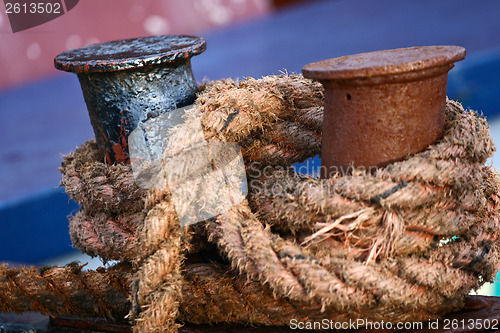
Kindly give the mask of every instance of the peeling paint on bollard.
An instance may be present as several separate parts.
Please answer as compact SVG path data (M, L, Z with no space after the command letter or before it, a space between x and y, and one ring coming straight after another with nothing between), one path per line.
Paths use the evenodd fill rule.
M444 114L446 99L447 74L456 61L465 59L465 49L458 46L424 46L364 53L326 60L306 65L303 69L303 76L321 81L325 89L325 109L323 125L322 150L322 178L328 178L338 171L343 174L349 173L351 166L369 169L382 167L421 151L442 137L444 126Z
M141 122L167 112L193 103L196 96L197 86L192 73L190 62L191 57L201 53L207 48L204 38L182 35L168 35L115 41L92 45L79 49L71 50L60 54L54 60L57 69L76 73L79 78L100 152L108 163L120 162L129 163L128 144L128 136Z

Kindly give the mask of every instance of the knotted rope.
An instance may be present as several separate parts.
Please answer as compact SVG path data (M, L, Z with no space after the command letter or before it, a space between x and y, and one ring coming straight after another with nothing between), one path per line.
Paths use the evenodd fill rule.
M203 86L194 109L185 123L172 129L171 140L179 151L200 139L190 132L191 119L201 119L205 138L210 142L235 142L241 147L247 170L249 194L244 200L216 218L181 229L169 189L144 191L136 186L129 165L106 165L97 158L97 146L91 140L65 158L61 170L66 191L83 207L70 221L70 232L74 245L90 255L121 261L113 267L96 271L82 271L82 266L13 269L5 265L0 267L0 311L19 312L33 310L53 315L102 316L121 320L129 310L136 332L175 332L179 321L198 323L228 323L264 325L288 325L290 320L320 320L325 318L337 321L361 318L390 321L427 320L461 308L467 293L493 280L499 266L497 241L499 186L496 174L484 164L495 149L485 120L454 101L447 101L445 137L425 151L371 173L355 169L352 175L320 180L294 173L288 166L320 153L320 145L323 95L321 85L292 74L238 82L230 80L214 81ZM192 187L193 194L204 189ZM221 253L220 258L214 251L215 245Z

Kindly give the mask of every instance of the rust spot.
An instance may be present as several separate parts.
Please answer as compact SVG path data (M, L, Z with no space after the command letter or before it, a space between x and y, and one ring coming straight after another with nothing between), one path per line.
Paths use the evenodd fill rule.
M112 145L112 150L114 153L114 160L117 162L127 163L129 159L129 157L120 143L116 143Z

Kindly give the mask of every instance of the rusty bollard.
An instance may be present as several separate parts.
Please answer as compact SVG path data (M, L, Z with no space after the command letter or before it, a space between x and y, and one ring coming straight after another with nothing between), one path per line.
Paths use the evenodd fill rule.
M325 60L306 65L303 69L303 76L321 81L325 89L325 108L323 126L321 159L322 159L321 178L328 178L337 172L348 174L352 166L372 170L403 159L407 156L424 150L429 145L441 138L444 130L444 114L448 71L454 67L454 62L465 59L465 48L457 46L423 46L364 53Z
M197 86L192 73L190 62L192 56L202 53L207 48L204 38L182 35L167 35L114 41L92 45L59 54L54 60L56 69L77 73L79 79L101 155L109 163L120 162L129 163L127 135L141 122L158 115L193 103L196 96Z

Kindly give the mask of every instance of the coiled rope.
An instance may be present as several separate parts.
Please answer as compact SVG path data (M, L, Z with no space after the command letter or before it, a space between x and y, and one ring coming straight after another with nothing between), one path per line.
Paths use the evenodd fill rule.
M213 219L181 229L168 189L146 191L136 186L129 165L106 165L98 158L96 143L90 140L64 159L61 170L66 191L83 207L70 221L70 232L74 245L90 255L121 262L107 269L84 271L82 266L48 267L43 269L0 267L0 310L6 312L39 311L50 315L99 316L121 320L129 312L136 332L175 332L182 321L197 323L229 323L263 325L288 325L291 319L306 320L330 319L338 321L361 318L390 321L427 320L461 308L468 293L493 279L499 267L498 251L499 183L496 174L484 164L495 150L486 121L471 111L464 111L460 104L448 100L446 110L446 128L444 137L425 151L371 173L356 169L351 175L319 180L297 174L288 167L320 152L323 93L320 85L297 75L281 75L235 82L231 80L214 81L203 86L193 112L201 121L206 139L211 142L236 142L241 148L247 169L249 194L245 200ZM198 139L191 133L189 119L171 132L172 138L180 151ZM212 253L215 245L221 254L220 259ZM203 190L194 186L193 193Z

